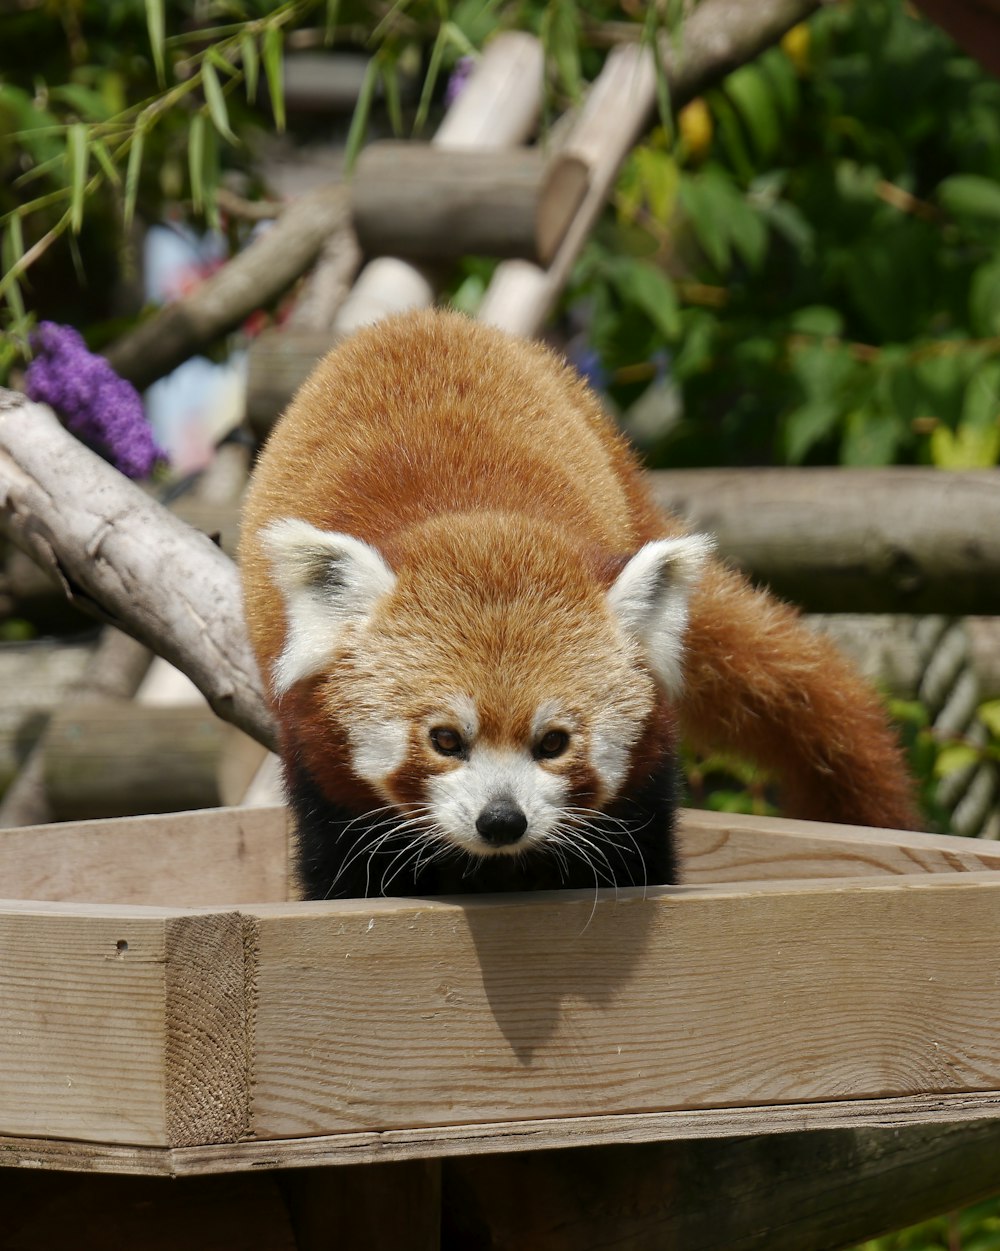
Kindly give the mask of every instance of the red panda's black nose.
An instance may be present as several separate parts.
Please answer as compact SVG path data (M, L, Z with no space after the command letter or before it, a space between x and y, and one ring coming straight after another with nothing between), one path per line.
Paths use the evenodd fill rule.
M527 827L527 818L517 805L509 800L495 800L484 807L476 821L476 829L485 841L493 846L502 846L517 842L523 835Z

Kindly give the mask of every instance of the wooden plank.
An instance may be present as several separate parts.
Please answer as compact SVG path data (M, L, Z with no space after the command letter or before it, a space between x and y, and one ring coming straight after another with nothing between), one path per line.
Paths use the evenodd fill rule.
M1000 1122L1000 1091L979 1094L851 1100L818 1103L497 1122L436 1126L422 1129L327 1135L173 1148L0 1135L0 1167L172 1177L203 1176L246 1171L351 1165L598 1146L625 1146L664 1141L687 1142L738 1137L816 1133L842 1129L882 1131L894 1135L917 1126L978 1128Z
M247 1130L249 1095L248 1053L252 1026L252 1001L244 967L244 925L239 913L183 913L162 909L0 901L0 1134L160 1146L236 1140Z
M163 1051L166 942L163 917L43 912L29 907L0 904L0 1129L3 1133L166 1145Z
M972 872L907 878L680 888L595 897L571 893L450 902L364 900L248 910L259 922L253 1134L270 1138L515 1120L1000 1090L1000 1006L995 993L995 970L1000 960L1000 879Z
M975 872L1000 869L1000 845L990 841L786 819L686 810L678 814L677 840L683 881L689 883L814 879L953 872Z
M444 1246L488 1246L494 1251L592 1251L624 1247L635 1251L832 1251L964 1205L1000 1189L997 1149L1000 1144L1000 1124L975 1126L913 1127L903 1131L850 1131L741 1138L719 1142L652 1144L446 1161L443 1173ZM477 1232L489 1229L488 1245L476 1240Z
M288 818L284 807L250 809L239 808L27 827L0 831L0 890L6 898L153 905L165 907L221 906L288 899Z

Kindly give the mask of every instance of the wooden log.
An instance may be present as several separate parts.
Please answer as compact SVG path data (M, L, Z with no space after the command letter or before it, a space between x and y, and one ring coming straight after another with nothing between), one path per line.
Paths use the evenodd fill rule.
M6 791L43 730L49 716L65 697L69 689L82 678L94 649L93 643L71 643L39 642L26 644L0 646L0 689L4 694L0 709L0 796Z
M68 708L78 703L100 698L106 699L127 698L134 694L151 662L152 653L134 639L108 626L102 631L98 644L90 653L88 662L77 683L63 695L62 706ZM43 774L44 754L42 747L45 725L40 725L29 752L25 757L0 806L0 829L40 824L53 819L45 792Z
M106 354L114 370L142 390L202 348L240 324L249 313L275 299L309 268L330 236L342 228L349 213L346 191L338 186L320 188L292 203L269 229L186 298L170 304L111 345Z
M0 389L0 523L11 539L59 578L72 599L156 649L194 681L219 716L238 725L267 746L274 743L274 731L246 634L236 567L214 544L181 522L65 431L49 408Z
M768 584L776 594L820 612L856 611L941 612L951 615L1000 614L1000 481L992 471L973 471L957 476L914 468L897 467L889 470L784 469L663 471L652 476L655 499L716 536L721 552Z
M559 150L582 160L588 169L588 191L551 263L544 269L523 261L505 262L498 267L479 312L481 319L527 337L537 335L565 284L582 247L600 215L621 163L651 119L656 108L657 71L652 50L632 43L614 48L587 94L576 121L562 141ZM754 58L817 8L817 0L762 0L750 5L738 0L708 0L685 15L682 37L675 41L669 33L662 35L658 53L668 83L671 107L677 109L712 86L727 73Z
M445 149L483 149L495 151L516 146L528 137L536 125L542 102L544 57L540 41L525 32L504 31L489 42L457 100L452 104L432 140L434 145ZM429 305L434 299L435 279L424 270L393 257L380 257L370 262L361 273L348 299L340 310L334 328L342 334L394 312Z
M136 702L80 704L54 714L49 723L44 744L43 780L54 820L102 818L192 810L238 803L264 756L264 748L214 716L206 706L150 706Z
M539 148L520 148L501 152L448 148L427 144L380 141L363 149L351 187L353 224L362 247L370 254L407 257L434 262L452 261L466 255L524 257L545 264L552 257L586 191L587 169L580 159L565 155L551 164Z

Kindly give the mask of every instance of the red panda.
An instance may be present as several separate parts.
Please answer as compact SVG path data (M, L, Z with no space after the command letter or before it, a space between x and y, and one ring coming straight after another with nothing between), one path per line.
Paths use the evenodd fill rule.
M653 506L637 462L587 386L553 352L451 313L419 311L366 328L331 351L301 388L261 454L244 507L241 561L248 629L280 728L286 784L297 827L301 884L306 897L452 893L675 881L672 841L677 737L681 731L697 746L741 754L777 773L790 815L909 829L919 824L909 778L875 695L828 641L811 633L787 608L711 557L711 542Z

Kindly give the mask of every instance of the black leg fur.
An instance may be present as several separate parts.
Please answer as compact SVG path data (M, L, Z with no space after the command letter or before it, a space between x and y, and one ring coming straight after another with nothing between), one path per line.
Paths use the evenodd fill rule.
M460 854L425 865L415 853L419 835L401 834L387 841L387 849L370 852L366 849L389 830L384 815L372 817L350 811L324 798L303 768L286 760L286 784L297 827L299 876L305 899L345 898L388 895L409 897L553 889L589 889L595 886L637 886L673 883L676 872L673 849L676 778L674 759L668 755L629 798L613 805L600 843L602 854L584 858L587 849L561 863L550 854L537 852L519 857L472 857ZM625 823L628 833L622 832L618 822Z

